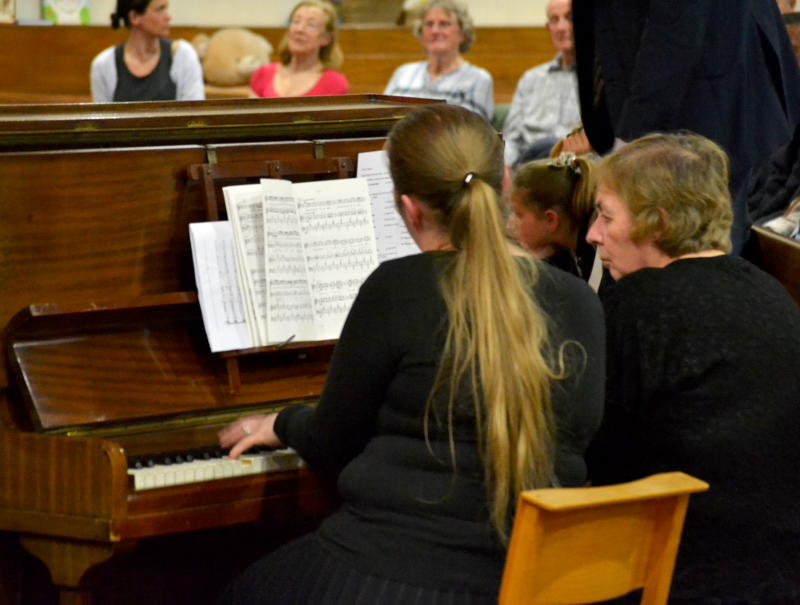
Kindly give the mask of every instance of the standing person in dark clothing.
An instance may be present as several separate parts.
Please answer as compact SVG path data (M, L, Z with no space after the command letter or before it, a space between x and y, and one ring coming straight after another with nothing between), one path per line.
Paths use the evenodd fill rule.
M478 114L457 106L435 104L415 111L397 124L388 137L387 148L398 208L423 253L383 263L362 285L336 347L318 407L292 406L274 415L241 418L220 433L220 442L234 457L252 445L291 445L314 468L337 472L342 506L313 534L284 547L251 567L223 596L223 603L383 604L390 603L496 605L505 554L505 540L519 491L533 486L582 485L586 478L583 451L602 418L604 333L599 300L583 281L531 258L506 240L499 194L504 173L502 144L492 127Z
M606 157L596 168L598 217L587 235L617 282L602 294L608 333L608 369L606 413L601 429L589 450L590 479L596 484L615 483L665 471L681 470L709 482L710 491L693 499L689 507L669 603L769 605L800 602L800 485L796 477L800 452L800 309L778 282L743 259L728 255L731 217L725 152L706 138L688 134L658 135L641 138Z
M707 137L721 145L731 158L731 190L734 205L733 250L738 253L749 229L746 200L750 170L788 140L800 118L800 70L775 0L641 0L588 0L574 3L573 19L582 121L592 147L601 154L611 149L616 140L629 141L652 132L689 130Z

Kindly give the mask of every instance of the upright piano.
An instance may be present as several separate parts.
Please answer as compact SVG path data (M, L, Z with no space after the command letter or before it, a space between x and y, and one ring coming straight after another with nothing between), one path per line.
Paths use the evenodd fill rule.
M222 184L203 177L220 167L262 164L291 177L309 178L317 165L323 178L352 175L359 152L380 149L390 125L424 101L369 95L284 101L264 99L175 103L51 106L0 106L0 322L4 363L0 370L0 532L16 536L24 549L46 564L61 604L91 602L93 586L87 572L155 537L252 522L272 515L290 522L295 514L323 514L331 503L324 482L285 452L262 452L233 469L214 450L217 429L241 414L279 408L295 401L314 401L322 388L333 343L305 343L212 355L205 338L194 282L187 224L215 217L214 189ZM129 465L166 466L178 460L181 470L138 487L129 472ZM339 166L338 175L324 172L331 161Z

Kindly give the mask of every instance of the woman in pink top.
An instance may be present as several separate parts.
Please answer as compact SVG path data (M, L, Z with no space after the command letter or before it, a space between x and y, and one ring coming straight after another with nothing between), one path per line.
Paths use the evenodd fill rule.
M348 92L349 85L344 75L337 71L343 61L343 55L335 36L337 19L336 10L330 3L323 0L303 0L295 6L291 14L288 30L278 48L280 61L263 66L253 74L250 85L255 97L281 97L344 94Z

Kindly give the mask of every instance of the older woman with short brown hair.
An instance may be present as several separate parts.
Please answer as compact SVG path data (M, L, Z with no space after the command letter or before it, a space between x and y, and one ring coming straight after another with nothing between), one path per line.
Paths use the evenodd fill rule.
M797 479L797 462L800 458L800 371L800 309L776 280L741 258L728 255L732 216L726 155L714 142L694 134L657 134L638 139L602 160L597 168L596 220L587 235L617 282L601 295L606 314L608 378L605 422L589 453L590 477L594 483L615 483L663 471L682 470L709 482L712 490L690 503L669 603L800 603L800 490Z

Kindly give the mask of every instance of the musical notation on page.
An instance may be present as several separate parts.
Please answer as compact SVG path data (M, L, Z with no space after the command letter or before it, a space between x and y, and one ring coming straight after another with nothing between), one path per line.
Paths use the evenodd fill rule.
M236 263L232 229L230 223L225 221L190 223L190 238L199 300L205 328L210 347L213 352L249 348L253 346L247 324L238 281L236 275Z
M301 225L297 214L292 182L283 180L262 179L260 185L263 197L265 246L269 279L267 301L267 331L271 340L284 341L293 336L296 341L317 340L313 318L311 301L301 240Z
M266 261L264 253L264 226L262 192L258 184L223 188L226 210L233 230L240 287L243 294L244 305L248 320L248 324L254 344L261 345L267 342L267 322Z
M419 248L409 234L396 207L393 185L388 166L388 157L384 150L358 153L357 176L367 179L379 263L394 258L416 254L420 252Z
M419 252L395 207L393 189L384 151L358 154L358 177L299 183L275 179L261 179L259 183L223 187L228 217L227 227L210 230L220 239L213 245L225 248L225 254L216 253L213 272L208 261L196 260L196 272L209 338L214 351L247 348L247 337L251 347L294 341L330 340L338 338L347 315L362 283L380 262ZM232 332L224 337L216 333L227 328ZM206 230L193 228L195 239ZM238 302L230 295L237 286ZM226 272L227 286L223 285L221 272Z
M350 307L361 283L378 264L376 240L372 219L368 187L365 179L355 178L296 184L294 188L306 267L317 334L323 339L338 338ZM333 285L331 293L320 295L319 284Z

